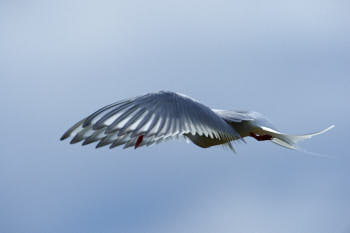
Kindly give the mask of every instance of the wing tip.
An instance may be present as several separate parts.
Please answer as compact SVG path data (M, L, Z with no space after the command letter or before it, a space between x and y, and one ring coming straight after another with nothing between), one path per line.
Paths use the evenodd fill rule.
M74 144L80 142L82 139L80 137L76 136L70 141L70 144Z
M71 136L71 135L77 128L83 124L86 119L87 118L85 118L81 120L75 124L70 128L61 136L60 141L62 141L66 139Z
M71 132L69 130L67 131L60 137L60 141L62 141L70 137L71 136Z
M68 136L64 134L64 135L61 136L60 141L62 141L68 138L69 136L68 134Z

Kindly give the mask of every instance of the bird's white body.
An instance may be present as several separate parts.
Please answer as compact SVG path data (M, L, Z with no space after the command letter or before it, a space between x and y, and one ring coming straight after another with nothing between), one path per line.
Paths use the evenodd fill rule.
M233 111L212 109L189 97L182 94L166 91L162 91L157 93L151 93L137 97L123 100L104 107L80 121L70 128L60 139L63 140L74 134L71 144L83 141L83 145L98 141L97 147L109 145L112 148L123 144L125 149L132 146L136 148L140 146L146 146L179 136L183 136L189 139L195 144L201 147L205 148L217 145L225 145L232 149L231 141L244 141L244 137L251 136L255 138L259 141L266 140L270 140L282 146L292 149L296 149L298 141L300 141L325 132L335 126L332 126L317 133L298 136L296 135L289 135L278 132L264 116L256 112L248 111Z

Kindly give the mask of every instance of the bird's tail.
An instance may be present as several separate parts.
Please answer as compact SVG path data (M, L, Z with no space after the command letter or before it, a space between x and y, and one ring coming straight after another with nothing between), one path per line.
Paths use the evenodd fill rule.
M309 134L301 135L291 135L280 133L275 131L271 132L270 130L269 134L272 134L273 138L271 139L272 141L273 142L283 147L285 147L291 149L301 149L298 145L299 142L312 138L314 136L322 134L328 131L333 128L334 128L334 125L331 125L331 126L321 131Z

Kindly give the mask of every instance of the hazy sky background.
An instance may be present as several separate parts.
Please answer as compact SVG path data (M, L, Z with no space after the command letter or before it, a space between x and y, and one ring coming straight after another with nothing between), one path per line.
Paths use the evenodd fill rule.
M234 232L263 233L350 233L350 156L348 151L350 119L350 3L342 0L244 1L203 0L151 1L46 1L4 1L0 2L1 151L0 156L0 232L7 233L190 233ZM108 149L95 150L93 146L82 147L58 140L65 130L77 121L101 107L120 99L163 89L185 93L214 108L255 110L267 115L280 130L290 133L309 133L335 124L336 128L303 144L307 150L329 155L333 158L316 157L285 149L268 142L258 142L249 138L247 144L236 145L237 154L215 147L205 150L183 141L174 141L136 150Z

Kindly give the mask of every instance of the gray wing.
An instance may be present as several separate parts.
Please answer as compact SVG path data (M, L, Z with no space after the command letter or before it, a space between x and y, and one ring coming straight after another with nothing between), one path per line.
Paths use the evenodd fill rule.
M83 145L98 141L97 147L104 146L110 144L110 148L125 144L124 148L134 146L139 136L143 135L143 142L138 146L149 145L174 137L185 134L200 135L213 138L231 140L239 139L240 135L219 116L206 106L191 98L181 94L170 92L162 91L157 93L151 93L141 96L120 101L104 107L87 117L77 123L66 132L60 139L63 140L73 135L72 143L83 141Z
M251 132L258 133L256 134L261 134L263 130L268 129L272 130L273 131L277 131L276 129L268 119L263 115L257 112L251 111L237 111L223 110L219 110L213 109L214 112L221 117L239 133L241 137L245 137L250 135Z
M254 112L246 111L240 111L226 110L212 109L212 110L226 121L229 122L234 122L251 121L255 119L255 118L252 113Z
M276 130L274 126L272 124L265 116L260 113L253 111L243 111L223 110L213 109L214 112L227 122L236 123L245 122L243 121L249 122L255 126L258 127L267 127Z

